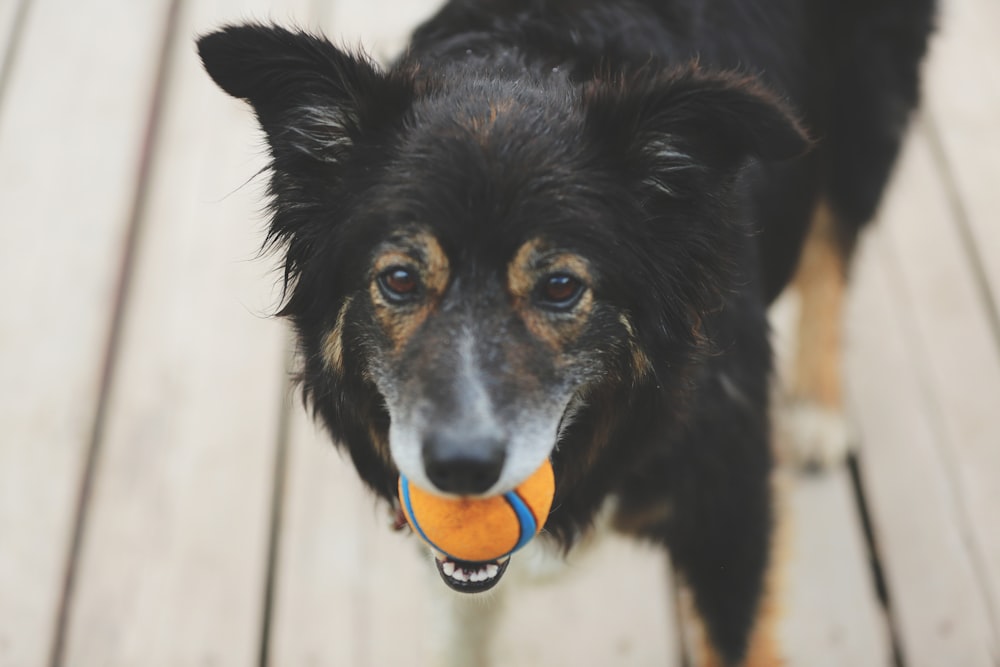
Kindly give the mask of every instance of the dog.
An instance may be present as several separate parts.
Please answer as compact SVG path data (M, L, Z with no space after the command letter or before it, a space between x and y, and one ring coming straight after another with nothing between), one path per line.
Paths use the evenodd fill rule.
M873 217L912 110L918 104L920 64L934 20L933 0L451 0L415 32L407 50L387 70L316 35L260 24L230 26L201 38L197 45L208 74L229 95L249 101L268 140L270 163L270 245L282 249L286 295L279 313L294 324L302 365L302 392L372 492L395 504L397 478L452 496L492 496L514 488L549 458L556 473L556 495L544 534L537 540L568 550L610 509L615 529L666 547L690 591L705 640L704 665L764 667L781 663L769 601L777 524L772 487L771 363L766 307L790 282L804 298L798 372L793 386L798 412L836 423L840 415L838 313L851 250L859 231ZM441 568L446 585L468 594L488 589L504 574L464 582ZM479 640L452 652L453 664L475 664L485 655ZM446 571L472 572L483 565L455 562ZM819 458L835 458L839 445L819 445ZM483 623L458 633L479 638Z

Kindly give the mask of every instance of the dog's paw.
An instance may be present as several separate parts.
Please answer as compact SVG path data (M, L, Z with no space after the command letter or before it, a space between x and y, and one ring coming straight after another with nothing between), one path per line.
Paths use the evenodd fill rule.
M805 400L792 400L779 407L776 420L779 456L784 463L807 470L823 470L841 464L851 451L851 437L847 422L842 412Z

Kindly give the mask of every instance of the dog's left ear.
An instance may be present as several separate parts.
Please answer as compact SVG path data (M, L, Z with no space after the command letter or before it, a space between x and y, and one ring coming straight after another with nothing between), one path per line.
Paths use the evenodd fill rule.
M732 173L751 157L763 160L786 160L803 154L812 146L809 138L790 107L753 78L728 72L703 72L695 65L678 71L653 74L647 72L589 84L584 93L588 127L595 138L642 172L643 178L662 190L672 194L681 194L693 186L692 177L709 173Z
M200 38L197 43L199 54L209 75L226 92L251 104L268 138L277 166L286 169L302 159L334 164L343 159L362 132L401 114L410 98L408 83L381 72L368 60L339 50L323 38L302 32L293 32L279 27L249 24L228 27Z

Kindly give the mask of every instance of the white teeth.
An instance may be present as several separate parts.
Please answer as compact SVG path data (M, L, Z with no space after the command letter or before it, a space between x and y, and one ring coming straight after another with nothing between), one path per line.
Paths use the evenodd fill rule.
M500 569L500 565L493 563L488 563L476 570L466 570L458 566L454 562L447 560L442 560L440 564L441 570L444 574L459 582L471 582L476 583L495 578L498 574Z

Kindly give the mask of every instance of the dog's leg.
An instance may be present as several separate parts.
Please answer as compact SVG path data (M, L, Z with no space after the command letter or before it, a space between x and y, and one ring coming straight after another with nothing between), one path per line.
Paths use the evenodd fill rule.
M702 667L778 667L781 663L776 636L778 566L776 537L779 526L776 518L767 427L747 413L726 415L715 412L705 416L713 420L697 427L697 441L687 451L683 466L673 472L675 507L665 534L672 558L693 598L695 617L703 628Z
M798 320L794 364L787 396L777 415L783 452L796 463L808 467L826 467L840 462L848 452L849 436L843 413L841 379L842 351L842 313L845 293L846 269L843 248L838 238L834 215L826 203L819 203L803 251L797 273L792 284L799 296L800 309Z
M764 573L752 572L752 568L720 568L715 573L716 581L710 584L701 579L695 585L689 573L684 578L694 598L687 612L693 626L695 655L697 667L781 667L784 663L778 638L780 571L780 560L773 554ZM762 578L762 589L758 595L746 595L746 581L735 581L742 578ZM748 626L742 619L749 611L752 617Z
M777 634L777 620L780 614L774 609L778 606L765 599L756 621L745 656L739 663L727 662L713 644L707 632L704 619L693 611L694 630L697 634L696 658L698 667L761 667L782 667L785 663L781 656Z
M757 605L756 612L743 658L735 662L726 660L727 650L714 639L709 629L712 619L701 613L696 605L686 610L692 622L695 642L694 649L698 667L781 667L784 663L778 638L778 623L781 616L780 591L783 583L781 578L784 550L783 545L786 526L781 522L774 534L769 565L764 576L764 588ZM707 594L702 590L702 599Z
M433 581L433 627L434 631L432 653L435 667L485 667L490 664L489 654L491 634L502 606L504 582L488 593L473 595L459 593L449 590L441 581Z

